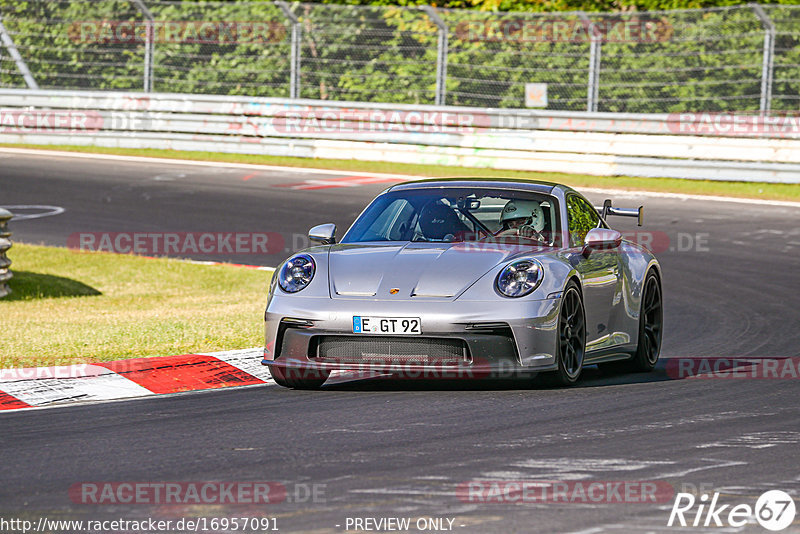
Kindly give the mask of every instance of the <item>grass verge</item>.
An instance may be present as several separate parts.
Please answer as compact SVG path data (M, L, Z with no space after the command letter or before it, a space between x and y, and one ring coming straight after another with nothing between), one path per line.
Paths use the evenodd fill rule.
M712 180L688 180L669 178L650 178L623 176L609 177L575 174L516 171L434 165L427 165L302 158L156 149L133 149L53 145L47 146L23 144L5 144L0 146L26 148L149 157L209 161L330 169L351 172L378 172L440 177L451 176L506 177L560 182L577 188L588 187L654 191L674 193L726 196L755 199L800 201L800 187L795 184L782 184L716 181Z
M4 332L0 340L0 368L60 365L255 347L263 343L263 309L271 273L257 270L225 265L199 265L172 259L151 259L129 255L74 251L66 249L15 243L9 254L13 261L14 276L9 283L13 293L0 301Z

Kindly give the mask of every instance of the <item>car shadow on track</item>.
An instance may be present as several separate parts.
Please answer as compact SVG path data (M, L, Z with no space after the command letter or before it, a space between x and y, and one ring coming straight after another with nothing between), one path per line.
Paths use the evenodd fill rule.
M371 378L363 378L346 380L333 379L324 385L322 389L329 391L411 391L508 390L543 390L603 387L666 381L673 380L667 375L664 364L660 363L653 372L645 373L630 373L610 375L601 371L594 365L585 368L578 383L572 386L564 386L552 385L545 376L504 378L460 379L435 379L399 378L388 375Z

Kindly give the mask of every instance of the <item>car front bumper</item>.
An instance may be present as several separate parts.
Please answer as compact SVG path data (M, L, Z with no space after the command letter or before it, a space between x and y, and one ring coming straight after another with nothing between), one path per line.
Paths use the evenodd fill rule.
M408 373L415 376L471 377L500 376L506 373L548 371L556 368L557 325L560 297L539 300L515 299L484 301L436 300L411 300L387 302L375 300L286 296L278 294L270 302L265 315L265 344L263 365L287 368L331 370L363 370L391 373ZM420 317L422 325L422 334L409 336L389 336L353 333L353 316L404 317ZM465 349L461 358L426 357L423 340L430 340L433 345L451 345L455 342L461 343ZM320 352L321 340L339 342L339 346L353 346L352 357L330 358ZM376 352L374 346L404 346L407 339L413 339L423 349L400 355Z

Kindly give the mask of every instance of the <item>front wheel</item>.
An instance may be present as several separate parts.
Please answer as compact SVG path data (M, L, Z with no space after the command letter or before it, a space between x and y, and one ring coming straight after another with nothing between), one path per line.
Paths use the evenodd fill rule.
M557 349L557 355L558 369L552 373L551 380L561 385L571 385L577 382L582 369L585 352L586 329L585 324L585 315L582 297L577 285L571 281L565 289L561 304L559 315Z
M270 366L270 373L277 384L284 387L295 389L319 389L324 383L330 375L330 371L317 370L315 369L289 368L274 366Z

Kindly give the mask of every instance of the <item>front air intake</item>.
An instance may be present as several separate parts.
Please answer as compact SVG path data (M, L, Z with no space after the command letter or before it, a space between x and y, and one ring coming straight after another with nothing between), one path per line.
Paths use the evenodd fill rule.
M367 364L455 365L463 364L470 361L468 349L465 341L460 339L391 337L377 336L373 337L359 336L315 336L310 347L310 356L317 359L340 363Z

